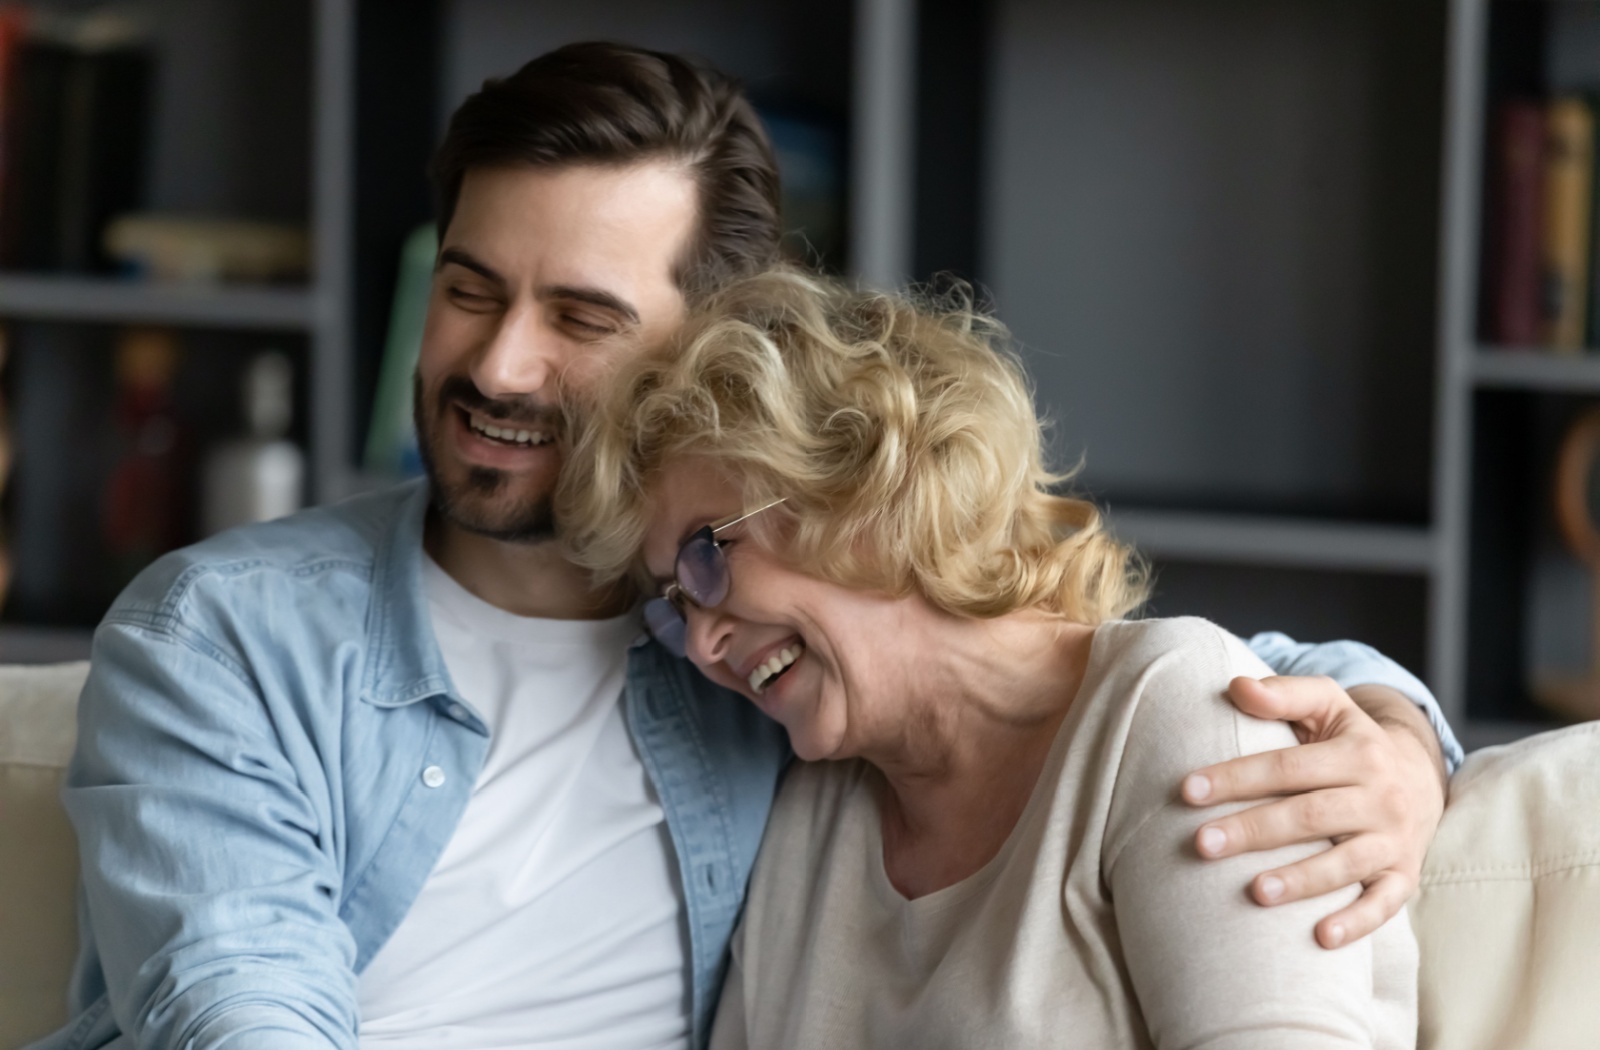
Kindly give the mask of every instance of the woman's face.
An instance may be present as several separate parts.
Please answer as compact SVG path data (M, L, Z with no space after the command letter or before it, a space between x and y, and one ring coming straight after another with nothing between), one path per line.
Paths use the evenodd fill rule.
M907 601L857 591L795 571L751 538L754 519L734 525L716 534L728 565L730 584L726 599L714 608L702 609L685 600L688 657L713 681L744 694L787 729L795 753L808 761L858 755L870 712L863 710L863 699L883 695L882 690L894 681L895 636L909 628ZM707 461L690 459L671 464L657 479L643 548L647 567L661 588L672 580L679 547L697 530L738 516L745 511L738 489Z

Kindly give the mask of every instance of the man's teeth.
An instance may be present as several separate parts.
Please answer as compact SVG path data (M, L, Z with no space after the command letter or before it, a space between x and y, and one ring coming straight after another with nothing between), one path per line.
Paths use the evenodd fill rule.
M797 660L803 651L803 646L798 644L782 649L752 671L748 678L751 688L758 693L763 691L767 682Z
M549 443L554 438L549 433L537 430L520 429L512 427L501 427L475 416L469 416L469 424L472 430L489 438L508 443L532 447Z

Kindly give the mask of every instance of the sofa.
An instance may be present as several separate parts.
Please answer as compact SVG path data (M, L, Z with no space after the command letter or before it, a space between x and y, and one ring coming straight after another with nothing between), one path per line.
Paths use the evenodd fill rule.
M1409 912L1420 943L1420 1046L1434 1050L1559 1050L1600 1047L1600 832L1600 723L1589 723L1474 752L1453 780L1450 801ZM65 1014L63 995L75 950L76 845L58 799L60 779L74 741L75 703L88 667L82 663L43 667L0 667L0 1050L17 1047L60 1024Z

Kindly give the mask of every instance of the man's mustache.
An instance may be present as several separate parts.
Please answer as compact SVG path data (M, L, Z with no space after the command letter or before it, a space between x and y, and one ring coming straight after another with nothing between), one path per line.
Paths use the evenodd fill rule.
M438 396L441 410L454 405L500 422L555 431L563 425L564 415L559 407L542 403L530 396L515 396L491 398L483 394L468 377L458 375L446 378L441 383Z

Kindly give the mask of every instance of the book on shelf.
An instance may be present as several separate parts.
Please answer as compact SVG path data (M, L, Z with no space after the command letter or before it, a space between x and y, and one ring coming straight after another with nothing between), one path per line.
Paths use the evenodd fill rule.
M21 29L10 40L0 31L4 88L0 92L0 165L0 263L7 267L59 271L91 271L111 268L101 246L102 232L112 216L137 209L142 203L153 60L140 26L111 12L70 17L25 10L18 18Z
M1545 99L1515 99L1502 102L1493 111L1489 145L1484 239L1482 335L1487 342L1506 347L1541 348L1558 353L1576 353L1596 342L1597 239L1595 158L1596 140L1594 103L1589 98L1574 95Z
M1541 256L1542 289L1542 342L1547 348L1568 353L1581 350L1585 342L1591 257L1591 209L1594 187L1595 117L1589 102L1581 97L1554 98L1547 106Z
M1491 135L1487 235L1485 239L1485 336L1493 343L1506 346L1529 346L1537 344L1542 334L1542 300L1540 284L1540 230L1542 210L1545 115L1543 106L1535 101L1518 99L1501 103L1494 112Z

